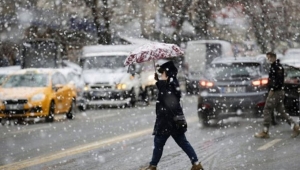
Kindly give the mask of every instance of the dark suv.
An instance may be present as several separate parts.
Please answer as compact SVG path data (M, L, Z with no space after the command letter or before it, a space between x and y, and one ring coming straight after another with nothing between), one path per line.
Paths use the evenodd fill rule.
M254 117L260 116L263 108L265 104L265 100L267 95L267 89L269 65L266 61L266 57L241 57L231 58L225 57L227 58L217 58L213 60L209 68L207 69L199 83L198 108L198 114L200 122L205 126L210 125L210 119L218 119L235 116L251 117L256 116Z
M286 111L292 116L300 116L299 112L300 112L299 108L300 90L300 68L296 67L293 66L288 64L282 63L285 71L285 81L284 86L285 96L284 103Z

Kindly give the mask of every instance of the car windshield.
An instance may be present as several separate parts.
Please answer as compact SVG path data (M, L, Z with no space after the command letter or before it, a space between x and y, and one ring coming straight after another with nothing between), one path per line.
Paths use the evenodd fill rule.
M300 69L298 68L288 67L286 68L285 69L285 78L288 79L300 78Z
M1 75L0 73L0 85L4 82L5 78L7 75Z
M284 57L282 57L280 61L282 62L280 63L300 63L300 60L298 56L300 55L298 54L299 55L292 54L290 54Z
M5 88L22 87L43 87L47 86L48 82L47 75L45 74L17 74L15 75L11 75L3 85L2 87Z
M81 61L81 66L82 64L83 69L92 69L109 68L107 69L123 68L124 66L124 62L127 56L123 55L116 55L112 56L98 56L86 58L85 59Z
M260 68L260 64L256 63L233 63L231 64L213 64L212 67L209 68L208 73L212 78L221 79L229 79L242 78L255 77L260 75L261 73Z

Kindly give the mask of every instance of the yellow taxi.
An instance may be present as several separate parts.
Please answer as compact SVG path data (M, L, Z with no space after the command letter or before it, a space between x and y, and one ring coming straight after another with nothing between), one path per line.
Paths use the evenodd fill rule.
M55 114L66 114L67 119L73 119L76 108L76 89L73 84L68 83L64 75L57 70L53 69L24 69L15 72L7 77L0 88L0 119L18 119L34 117L45 117L46 121L53 122Z

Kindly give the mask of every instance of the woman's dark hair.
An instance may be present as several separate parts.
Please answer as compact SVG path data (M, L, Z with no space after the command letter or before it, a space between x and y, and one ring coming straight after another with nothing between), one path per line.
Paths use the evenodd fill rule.
M178 70L174 64L173 61L169 61L165 63L160 66L158 70L159 73L163 73L165 71L167 76L170 77L176 77L178 72Z
M268 55L273 58L276 58L276 54L272 52L269 52L265 54Z

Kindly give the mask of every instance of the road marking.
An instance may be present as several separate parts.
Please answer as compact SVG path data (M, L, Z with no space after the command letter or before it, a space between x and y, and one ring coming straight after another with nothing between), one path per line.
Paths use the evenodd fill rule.
M91 143L78 146L62 151L57 152L52 154L41 156L36 157L31 159L13 163L1 166L0 167L1 170L17 170L27 168L36 165L55 160L61 158L75 155L81 153L100 148L101 147L107 145L134 138L148 134L152 134L153 128L149 128L147 129L146 129L131 133L111 138L104 140L93 142ZM187 118L187 122L190 123L198 121L197 117Z
M98 119L102 118L111 117L116 115L118 114L111 114L109 115L102 115L90 118L91 119Z
M136 132L131 133L104 140L100 141L98 141L83 145L74 147L64 151L60 151L51 155L41 156L27 160L22 161L2 166L0 166L0 169L18 170L19 169L30 167L36 165L54 160L65 157L70 156L95 149L97 149L100 147L124 140L133 138L147 134L151 133L153 129L151 128L147 129Z
M48 126L42 126L34 128L30 128L21 130L16 130L18 131L9 132L12 134L16 134L29 132L38 130L52 128L53 126L46 125ZM90 117L87 118L92 119L94 120L103 118L110 117L117 115L118 114L112 114L108 115L102 115L90 118ZM55 120L60 120L56 118Z
M21 133L34 131L44 129L52 128L52 126L47 126L49 125L40 127L32 128L21 130L10 132L12 134L17 134Z
M271 147L275 145L277 143L281 141L283 139L277 139L273 140L258 148L257 150L266 150Z

